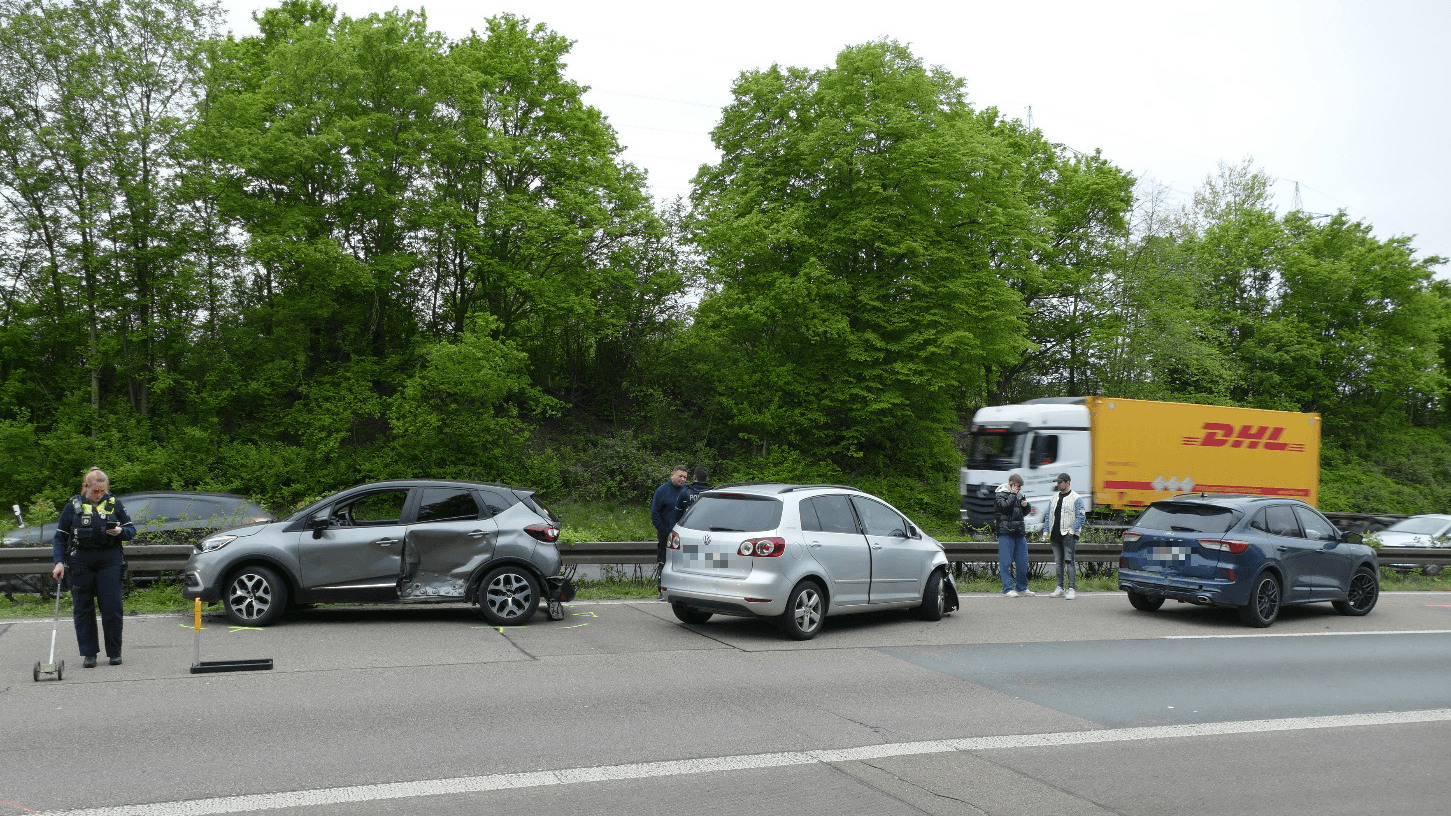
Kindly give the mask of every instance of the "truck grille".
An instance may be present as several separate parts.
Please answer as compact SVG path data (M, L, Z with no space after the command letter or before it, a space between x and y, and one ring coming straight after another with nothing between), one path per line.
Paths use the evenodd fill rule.
M997 486L987 483L983 483L976 485L967 485L965 495L961 498L961 520L966 524L973 527L990 526L995 518L995 509L994 492Z

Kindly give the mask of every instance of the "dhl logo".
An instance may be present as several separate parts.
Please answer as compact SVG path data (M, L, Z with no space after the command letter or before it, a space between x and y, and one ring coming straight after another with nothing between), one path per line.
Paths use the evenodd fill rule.
M1202 436L1183 436L1183 445L1189 445L1211 447L1225 447L1255 449L1262 446L1265 450L1296 452L1302 452L1306 449L1303 444L1282 442L1278 441L1286 429L1282 427L1243 425L1239 427L1237 433L1234 426L1226 423L1205 422L1202 428L1206 433Z

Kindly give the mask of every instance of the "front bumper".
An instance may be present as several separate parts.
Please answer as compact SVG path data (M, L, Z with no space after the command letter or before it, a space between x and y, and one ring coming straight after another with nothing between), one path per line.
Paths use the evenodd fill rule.
M1238 607L1247 604L1249 588L1227 580L1193 578L1189 580L1146 571L1119 569L1119 589L1141 594L1201 605Z
M183 598L189 601L199 598L206 603L212 603L220 600L220 589L214 584L209 586L204 583L201 571L196 569L184 571L180 576L183 582L182 593Z

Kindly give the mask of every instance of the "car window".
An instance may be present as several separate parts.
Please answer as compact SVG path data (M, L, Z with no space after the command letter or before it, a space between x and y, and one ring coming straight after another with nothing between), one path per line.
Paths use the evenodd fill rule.
M134 523L141 524L155 516L152 507L153 500L149 498L141 498L131 501L123 501L123 506Z
M783 507L780 501L770 497L729 493L723 494L701 494L678 524L685 529L709 531L760 532L774 530L779 526Z
M1144 529L1194 533L1219 534L1227 531L1243 516L1227 508L1195 503L1182 503L1166 501L1153 504L1140 516L1134 527Z
M1293 509L1306 538L1323 541L1331 541L1340 539L1338 529L1330 522L1308 507L1294 506Z
M346 504L336 506L333 511L333 520L341 526L370 526L399 523L408 494L408 490L390 490L371 493L361 496Z
M1253 517L1249 525L1251 529L1261 532L1267 533L1271 532L1268 525L1267 512L1265 509L1260 509Z
M475 520L480 517L479 508L472 490L449 488L428 488L423 491L417 519L419 523Z
M907 524L901 516L881 503L861 497L852 497L851 501L858 512L868 535L902 538L907 538Z
M1292 507L1288 505L1277 505L1266 509L1267 524L1270 534L1287 537L1303 537Z
M819 532L824 531L815 509L815 499L808 499L803 501L799 504L799 508L801 519L801 526L803 531L814 532Z
M810 500L814 505L820 525L820 531L835 533L859 534L860 530L847 497L840 495L819 496Z
M1047 434L1035 434L1032 440L1030 452L1030 467L1035 468L1053 464L1058 460L1058 436Z

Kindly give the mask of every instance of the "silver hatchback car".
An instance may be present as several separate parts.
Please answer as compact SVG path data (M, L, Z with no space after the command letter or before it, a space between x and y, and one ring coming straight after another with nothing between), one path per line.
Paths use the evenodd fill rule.
M731 484L700 494L668 537L666 562L661 578L661 593L681 621L699 625L715 614L775 619L788 637L804 640L816 635L825 616L888 609L912 609L925 620L938 620L958 608L957 594L943 547L883 500L846 485Z

